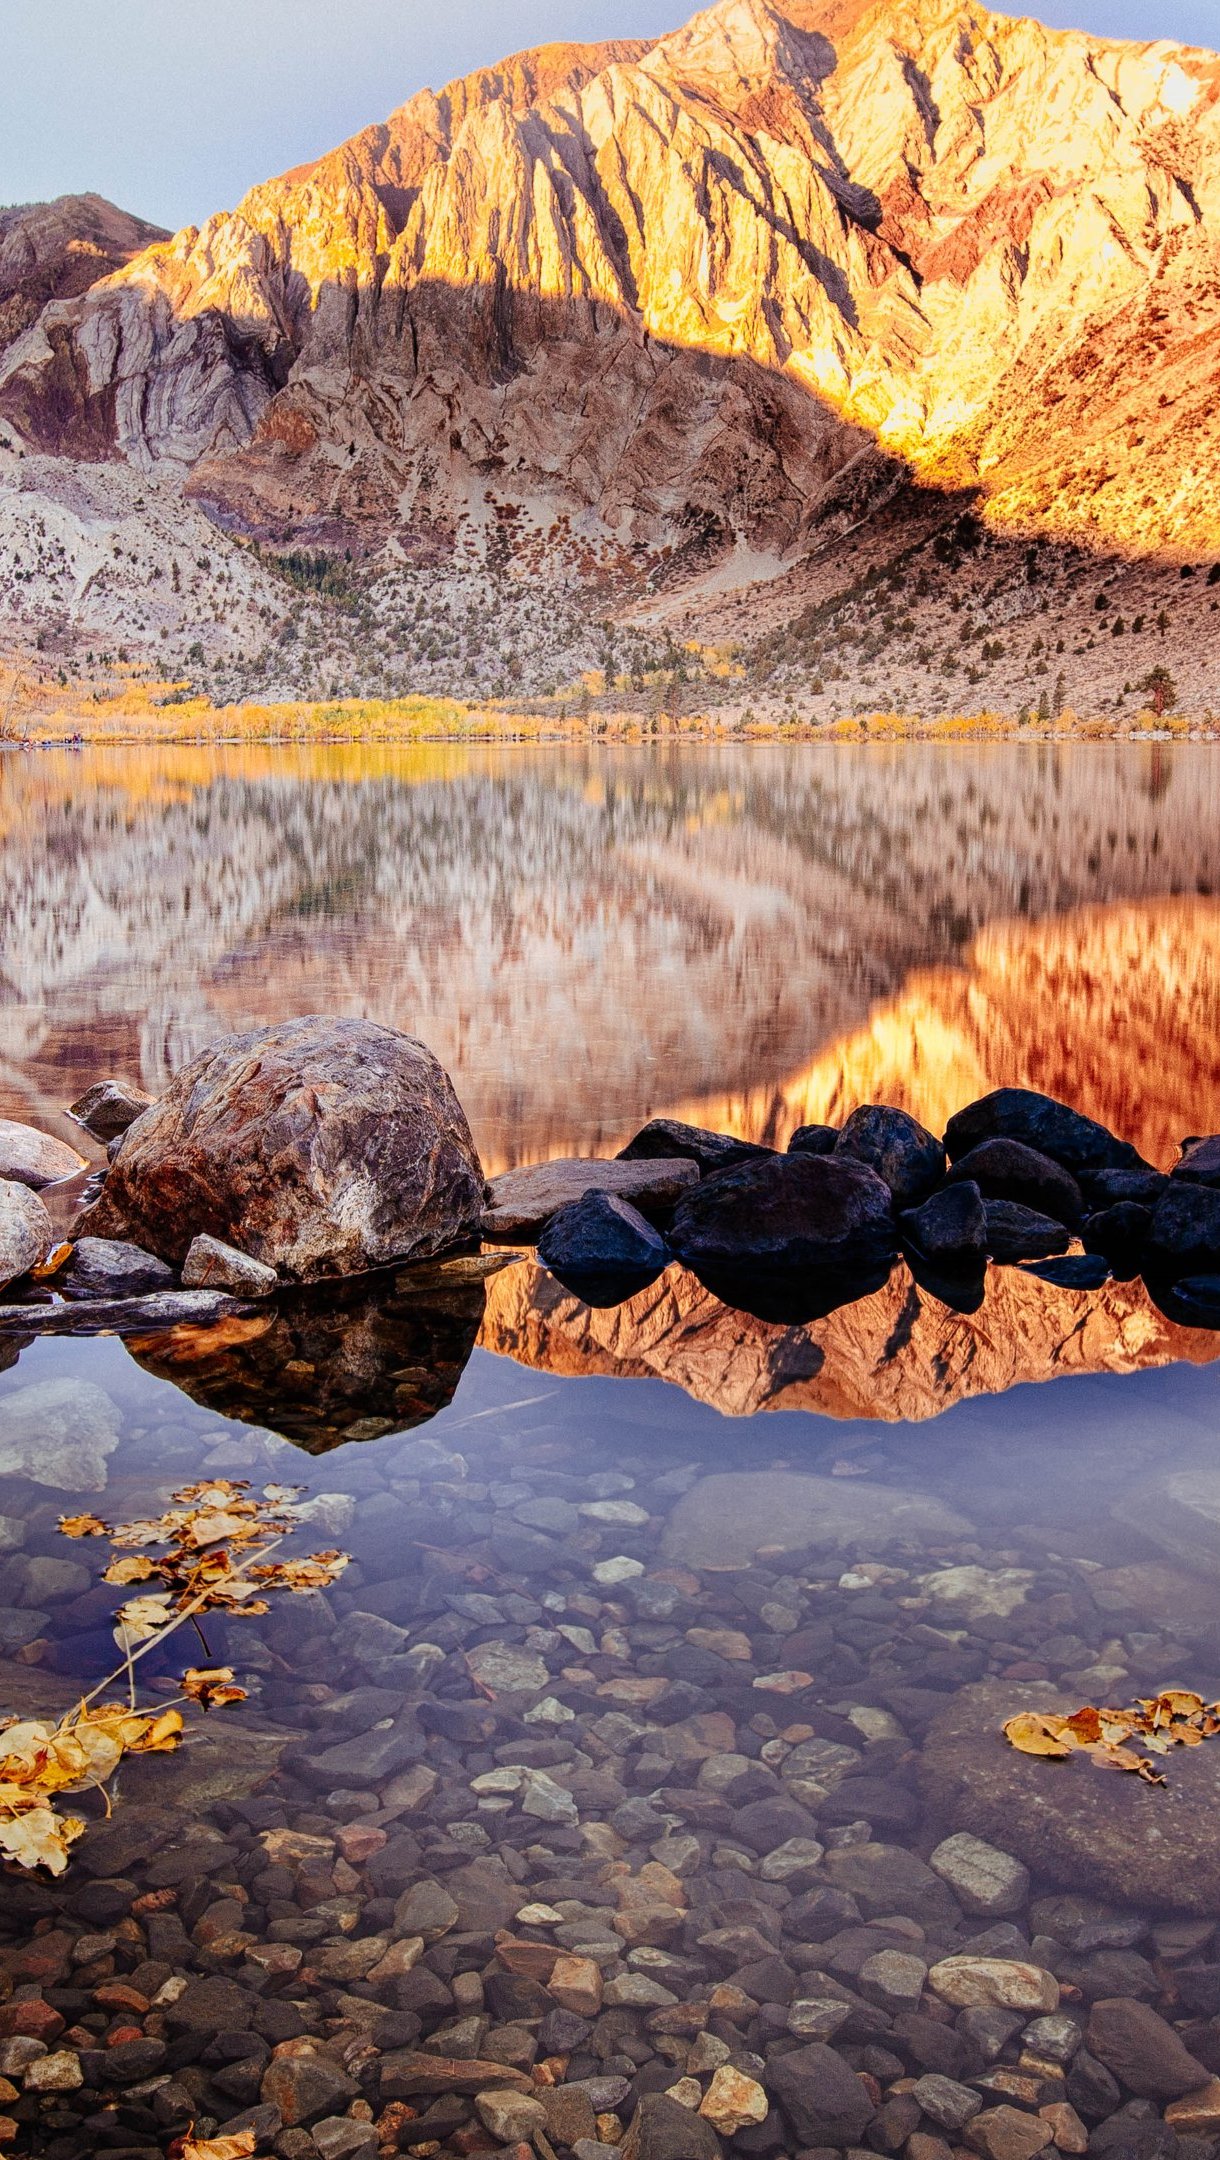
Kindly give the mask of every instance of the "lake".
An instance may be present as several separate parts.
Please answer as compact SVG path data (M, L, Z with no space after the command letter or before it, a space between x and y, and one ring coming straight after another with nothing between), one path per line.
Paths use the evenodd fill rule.
M55 1717L115 1664L109 1542L60 1534L61 1514L143 1519L201 1480L303 1487L305 1550L342 1548L351 1563L322 1596L268 1595L264 1616L211 1612L140 1665L149 1703L172 1702L184 1664L232 1664L248 1699L193 1722L187 1747L127 1761L110 1821L92 1795L67 1874L0 1877L0 1932L32 1949L0 2014L0 2047L76 2052L81 2068L14 2101L21 2151L156 2153L193 2118L200 2137L250 2121L264 2143L308 2116L326 2156L493 2149L468 2119L455 2064L491 2062L535 2094L517 2130L607 2160L640 2098L725 2066L752 2081L776 2036L832 2050L866 2085L804 2095L808 2147L854 2148L881 2093L888 2151L918 2127L955 2145L973 2113L1015 2106L1067 2151L1142 2147L1140 2084L1114 2074L1126 2018L1164 2067L1159 2104L1219 2074L1220 1740L1154 1757L1166 1783L1008 1748L1006 1718L1184 1690L1220 1696L1216 1334L1169 1318L1136 1280L1083 1290L996 1268L977 1312L954 1311L898 1268L879 1292L794 1326L728 1308L679 1267L617 1308L590 1308L524 1252L503 1266L366 1280L203 1329L84 1340L0 1336L0 1674L13 1712ZM304 1012L365 1014L423 1037L452 1074L489 1173L562 1153L613 1154L650 1115L674 1114L774 1144L871 1099L904 1105L931 1126L997 1084L1042 1088L1100 1119L1168 1168L1184 1135L1220 1129L1220 771L1202 745L98 750L0 755L0 1112L79 1140L63 1106L112 1071L153 1091L218 1034ZM726 2135L766 2160L788 2137L775 2113ZM296 2092L309 2036L328 2065L313 2109Z

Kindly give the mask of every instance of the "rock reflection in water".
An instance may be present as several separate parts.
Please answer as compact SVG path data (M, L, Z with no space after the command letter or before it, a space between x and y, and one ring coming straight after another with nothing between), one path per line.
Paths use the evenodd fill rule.
M1220 1336L1162 1312L1141 1283L1111 1281L1094 1291L1059 1287L1016 1268L989 1269L978 1309L951 1309L940 1294L929 1295L899 1263L883 1287L820 1318L752 1316L723 1302L693 1275L677 1266L615 1310L591 1308L533 1262L507 1271L490 1284L480 1343L527 1366L558 1373L662 1377L730 1416L748 1416L765 1409L808 1410L833 1417L915 1421L936 1417L957 1401L1071 1373L1130 1373L1180 1360L1203 1365L1220 1356Z
M281 1296L272 1311L126 1341L130 1354L150 1375L167 1380L222 1417L270 1429L314 1456L350 1442L372 1440L426 1423L450 1403L479 1334L485 1306L484 1273L505 1263L499 1256L491 1262L460 1261L394 1275L370 1276Z

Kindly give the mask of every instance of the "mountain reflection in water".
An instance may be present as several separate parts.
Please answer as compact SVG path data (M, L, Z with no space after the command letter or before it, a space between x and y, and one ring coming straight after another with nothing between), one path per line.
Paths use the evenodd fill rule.
M423 1036L452 1074L489 1171L555 1154L613 1152L651 1114L688 1114L781 1144L797 1123L839 1119L863 1099L903 1103L938 1131L952 1110L998 1083L1039 1086L1098 1116L1160 1163L1183 1133L1220 1126L1220 767L1205 745L815 747L748 744L670 748L126 749L0 755L0 1112L71 1133L61 1107L108 1070L158 1092L185 1061L222 1033L308 1011L365 1014Z
M981 1309L962 1314L923 1291L900 1262L883 1287L817 1320L788 1325L732 1308L679 1265L614 1309L584 1303L530 1257L497 1255L283 1295L266 1311L124 1340L134 1363L224 1419L275 1433L312 1456L420 1427L448 1408L475 1347L555 1377L661 1378L729 1418L767 1411L801 1411L832 1419L915 1423L937 1417L956 1404L1027 1383L1088 1374L1127 1374L1176 1362L1205 1365L1220 1355L1220 1333L1178 1325L1158 1309L1140 1282L1110 1282L1095 1291L1066 1290L1012 1268L990 1268ZM29 1345L0 1341L0 1368Z

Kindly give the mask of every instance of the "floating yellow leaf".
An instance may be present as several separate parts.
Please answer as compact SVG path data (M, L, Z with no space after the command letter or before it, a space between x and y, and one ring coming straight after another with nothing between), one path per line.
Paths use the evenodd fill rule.
M90 1514L82 1514L74 1516L60 1516L57 1526L61 1534L73 1538L110 1535L109 1526L99 1518Z
M116 1633L121 1640L133 1645L149 1640L165 1626L171 1617L171 1597L169 1592L158 1592L144 1595L128 1601L118 1608Z
M117 1585L124 1585L151 1578L158 1573L158 1563L146 1554L113 1561L105 1571L102 1579L106 1582Z
M231 1666L212 1669L188 1669L181 1682L183 1693L191 1700L198 1702L205 1710L247 1700L247 1691L234 1683L234 1674Z
M1073 1752L1074 1742L1064 1717L1024 1711L1008 1720L1003 1727L1004 1735L1013 1747L1026 1754L1050 1757L1067 1757Z
M0 1855L28 1870L43 1866L53 1875L61 1875L68 1865L69 1847L85 1830L86 1824L77 1817L60 1817L50 1806L38 1806L15 1817L0 1817Z

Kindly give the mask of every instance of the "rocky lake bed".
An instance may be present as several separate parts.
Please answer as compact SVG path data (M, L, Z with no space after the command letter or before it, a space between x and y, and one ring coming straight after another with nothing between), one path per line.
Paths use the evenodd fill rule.
M1220 1697L1220 1486L1207 1367L1088 1376L966 1400L927 1426L861 1416L733 1416L660 1379L607 1377L552 1336L551 1358L488 1354L499 1286L541 1278L618 1333L624 1372L643 1307L684 1279L737 1320L723 1366L790 1356L821 1327L871 1313L896 1270L910 1279L882 1363L912 1355L912 1297L979 1347L1002 1322L1005 1281L1087 1319L1119 1290L1182 1343L1211 1317L1215 1143L1189 1139L1172 1174L1050 1097L1002 1089L953 1118L944 1140L884 1106L799 1133L784 1153L673 1120L652 1120L613 1162L566 1158L485 1181L453 1090L422 1048L370 1023L304 1021L212 1047L155 1102L109 1082L75 1105L82 1151L12 1123L0 1128L9 1277L0 1338L0 1698L13 1718L56 1719L111 1668L117 1592L61 1518L157 1514L176 1490L299 1492L299 1533L349 1557L330 1587L255 1615L203 1614L207 1659L237 1672L246 1700L190 1722L177 1750L125 1761L58 1874L9 1866L0 1877L0 2139L30 2155L168 2155L185 2139L294 2160L509 2153L524 2160L719 2160L726 2155L901 2153L905 2160L1031 2160L1039 2152L1211 2160L1220 2142L1220 1749L1177 1748L1161 1786L1009 1748L1005 1719L1185 1690ZM174 1700L181 1658L154 1642L140 1675L147 1702Z

